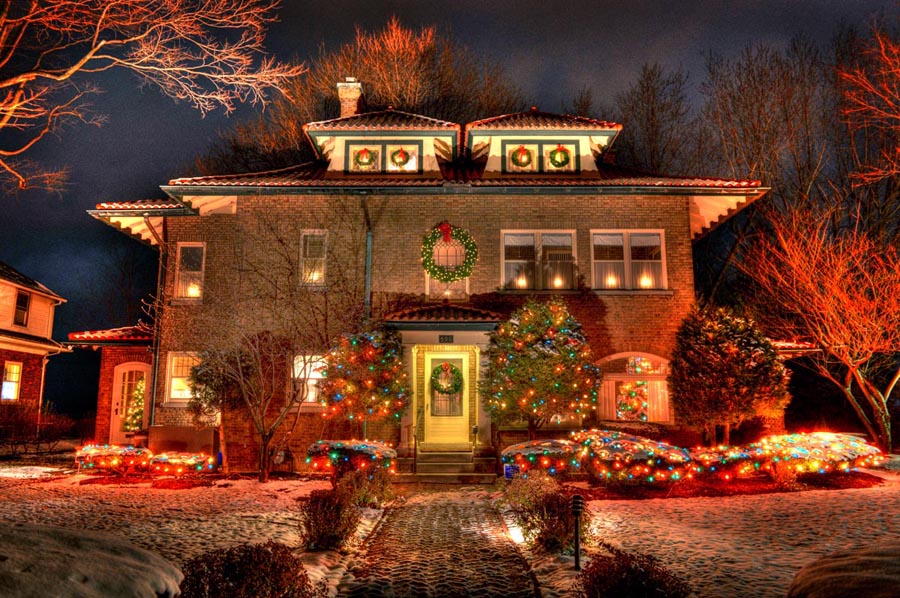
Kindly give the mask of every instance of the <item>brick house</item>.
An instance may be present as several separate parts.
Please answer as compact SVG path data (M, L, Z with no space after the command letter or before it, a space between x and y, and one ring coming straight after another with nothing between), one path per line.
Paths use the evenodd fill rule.
M178 178L161 187L169 198L157 201L101 203L90 214L160 249L164 318L160 319L153 394L154 428L188 426L186 376L197 357L196 339L209 334L227 314L241 312L243 325L264 329L266 316L245 283L250 275L269 272L272 286L303 290L306 304L318 314L308 353L316 358L343 332L353 331L366 312L399 331L414 397L399 427L370 429L369 436L394 442L402 453L433 450L469 453L492 444L492 425L478 398L476 386L489 331L528 297L561 296L581 323L605 374L597 420L616 420L619 396L636 386L644 399L641 420L672 425L678 417L669 407L665 377L676 329L694 300L692 242L766 192L757 182L651 175L619 167L605 159L622 125L582 117L527 111L461 125L390 109L356 114L361 87L352 81L339 84L343 117L303 126L319 160L282 170L237 175ZM469 276L447 284L431 278L423 267L423 240L443 221L464 232L477 245L478 257ZM313 372L303 377L309 388L291 444L295 455L319 437L346 435L339 423L321 419ZM224 428L230 465L239 469L256 465L252 428L237 414L224 414ZM430 372L447 361L463 372L463 390L452 396L439 396L430 389ZM465 263L468 251L460 242L439 238L431 255L435 264L451 269ZM277 271L275 262L285 256L289 269Z
M68 336L68 347L98 350L101 354L94 438L94 442L100 444L135 445L142 441L142 433L150 424L149 410L143 407L152 365L152 329L140 325L104 330L71 332Z
M27 413L29 418L34 418L35 424L39 423L43 402L44 379L48 357L68 350L52 339L52 332L55 308L66 300L39 282L0 262L0 365L2 369L2 387L0 391L0 410L14 409L18 412Z

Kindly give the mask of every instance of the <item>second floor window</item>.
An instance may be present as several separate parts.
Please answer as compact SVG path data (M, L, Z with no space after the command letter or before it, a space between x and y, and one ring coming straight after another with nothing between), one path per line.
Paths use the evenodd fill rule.
M317 286L324 285L326 281L325 276L326 250L326 233L322 231L307 231L302 234L300 260L300 279L303 284Z
M576 285L574 243L574 233L553 231L503 232L504 253L503 258L503 285L505 289L524 290L561 290L574 289Z
M593 288L600 289L649 290L666 288L663 252L663 233L658 231L603 231L592 233L593 269Z
M14 325L25 327L28 323L28 317L31 297L29 293L22 291L17 291L14 318Z
M203 294L204 278L205 245L201 243L179 243L177 250L176 276L174 297L182 299L202 299Z

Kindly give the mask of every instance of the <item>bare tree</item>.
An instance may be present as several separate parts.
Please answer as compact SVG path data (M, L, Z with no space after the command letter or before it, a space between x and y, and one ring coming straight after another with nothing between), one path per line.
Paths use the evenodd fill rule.
M520 92L505 75L498 65L483 62L475 53L446 36L440 35L434 27L424 27L418 30L403 27L397 18L392 18L381 31L370 32L357 28L355 40L335 50L322 47L317 58L311 62L308 74L290 81L285 97L275 99L269 109L256 120L240 125L228 133L203 156L197 160L196 167L202 173L235 172L287 166L312 159L312 154L301 128L304 123L340 116L335 88L336 83L348 76L358 76L364 85L366 106L369 111L389 107L455 122L463 122L522 109L523 103Z
M102 124L102 117L92 112L86 98L99 90L89 82L92 75L113 69L127 70L173 99L186 101L204 113L219 107L231 112L238 101L262 102L268 89L282 89L290 79L304 71L303 67L279 63L264 54L263 43L267 27L274 19L279 0L117 0L1 0L0 5L0 132L5 133L0 149L1 182L16 189L31 187L59 188L66 173L45 169L28 161L27 154L40 140L72 123Z
M771 221L771 230L760 238L739 266L757 285L757 310L768 331L779 338L809 340L820 350L814 358L818 372L839 387L868 432L883 450L891 450L891 395L900 380L900 256L895 245L884 243L864 230L857 221L835 230L834 208L795 210L778 215Z

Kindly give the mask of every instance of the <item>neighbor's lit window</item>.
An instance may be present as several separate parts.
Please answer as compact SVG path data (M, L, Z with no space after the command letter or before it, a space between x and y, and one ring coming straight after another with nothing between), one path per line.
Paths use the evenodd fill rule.
M319 406L319 381L323 378L322 369L325 365L324 357L320 355L298 355L294 357L293 372L293 377L295 388L298 392L297 396L302 398L301 406L305 408Z
M175 297L183 299L202 299L203 294L204 274L205 246L201 243L178 243L175 288Z
M324 285L326 281L325 277L326 255L326 242L327 236L324 231L307 231L302 234L300 262L300 274L302 283L308 285Z
M600 231L592 233L593 255L593 289L611 289L649 290L666 288L663 245L663 233L659 231L640 232L634 231Z
M574 289L576 281L575 270L574 233L553 231L503 232L503 285L505 289L520 290L561 290Z
M190 374L192 368L200 363L200 359L196 354L190 353L170 353L168 360L168 400L176 402L185 402L191 399L191 391L188 382Z
M24 291L17 291L14 318L14 324L23 327L27 326L31 295Z
M5 362L4 367L2 385L2 390L0 390L0 400L16 401L19 397L19 392L21 384L22 363L14 362Z

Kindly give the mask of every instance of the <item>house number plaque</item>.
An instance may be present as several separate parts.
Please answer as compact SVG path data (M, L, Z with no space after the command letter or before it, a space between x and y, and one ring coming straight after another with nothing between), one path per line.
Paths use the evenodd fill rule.
M439 344L452 344L454 341L454 336L452 335L439 335L438 340Z

